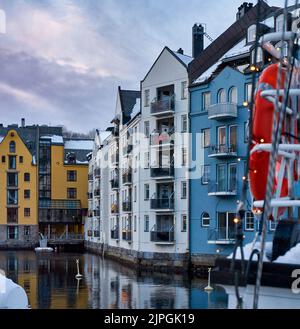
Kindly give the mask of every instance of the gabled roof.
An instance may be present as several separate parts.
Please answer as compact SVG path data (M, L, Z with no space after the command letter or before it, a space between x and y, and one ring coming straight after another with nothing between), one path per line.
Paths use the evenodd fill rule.
M257 5L250 10L241 18L234 23L202 52L201 54L190 63L188 68L189 74L189 78L191 84L213 65L220 60L220 58L242 40L247 32L248 27L256 23L257 19L258 9L257 11ZM271 13L275 12L279 8L275 7L269 7L264 1L260 1L261 4L259 16L260 20L267 18Z
M174 58L178 60L178 62L184 66L187 70L189 63L191 63L193 61L193 57L173 51L169 48L170 47L165 46L147 73L142 81L143 83L151 71L158 61L161 56L164 52L164 51L168 51Z

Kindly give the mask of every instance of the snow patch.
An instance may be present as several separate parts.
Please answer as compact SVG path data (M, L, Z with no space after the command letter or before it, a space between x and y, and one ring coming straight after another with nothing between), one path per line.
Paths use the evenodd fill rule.
M48 135L46 136L42 136L39 138L44 139L50 139L52 144L63 144L63 137L58 135Z
M70 140L65 142L65 149L76 150L92 150L93 148L93 141L91 140Z
M137 98L136 101L136 103L132 110L131 115L131 119L133 119L140 111L140 98Z
M300 244L299 242L296 246L291 249L283 256L278 257L274 262L276 263L295 264L300 264Z
M188 65L193 59L193 57L183 54L178 53L174 51L173 50L174 55L179 59L187 66L188 66Z
M254 249L261 250L261 244L260 242L256 242L253 246L253 243L250 243L244 246L243 250L244 252L244 258L245 260L249 260L250 257L252 252ZM271 242L266 242L265 249L264 262L269 262L269 260L266 255L271 255L272 253L272 247L273 243ZM236 255L236 259L241 259L241 252L239 248ZM228 258L232 258L233 256L233 254L232 254L227 257ZM258 257L254 257L253 260L256 261Z

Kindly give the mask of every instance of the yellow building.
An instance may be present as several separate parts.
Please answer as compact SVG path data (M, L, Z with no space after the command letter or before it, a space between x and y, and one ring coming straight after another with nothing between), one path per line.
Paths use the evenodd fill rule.
M38 241L38 224L37 211L38 207L37 188L37 166L35 162L35 158L28 148L23 140L16 130L12 129L8 129L6 135L0 137L0 230L0 246L5 247L9 246L14 247L24 246L29 247Z
M22 247L30 248L38 244L40 233L47 238L50 244L69 244L83 242L84 227L83 220L87 213L88 203L87 193L88 189L88 162L86 156L91 152L93 145L93 140L81 139L64 139L61 127L35 126L26 126L23 119L21 127L14 125L6 127L0 126L0 247Z

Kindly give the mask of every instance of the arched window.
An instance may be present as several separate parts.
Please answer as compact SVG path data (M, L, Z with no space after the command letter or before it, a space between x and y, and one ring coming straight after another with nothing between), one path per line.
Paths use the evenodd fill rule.
M238 99L237 88L235 87L231 87L229 91L229 102L231 103L236 104L238 103Z
M9 152L11 153L15 153L16 151L16 145L14 141L11 141L9 145Z
M226 94L224 89L220 89L218 93L217 99L218 101L218 103L225 103L226 101Z
M250 42L254 42L256 38L256 25L251 25L248 29L247 36L247 40L248 44Z
M202 227L209 227L210 225L210 217L208 213L207 212L203 212L205 213L202 213L201 218L201 223Z

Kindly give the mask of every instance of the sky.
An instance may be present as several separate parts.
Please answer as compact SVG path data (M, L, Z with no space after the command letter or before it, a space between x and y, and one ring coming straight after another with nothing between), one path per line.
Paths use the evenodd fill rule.
M124 89L139 89L140 83L163 48L167 46L174 50L183 48L186 54L191 54L192 42L192 27L194 23L204 23L210 36L215 39L234 22L237 9L243 1L238 0L80 0L0 0L0 8L6 15L6 33L0 35L0 123L4 124L19 123L24 116L27 124L65 125L69 130L86 133L94 128L104 130L108 126L114 114L116 102L117 89L119 85ZM285 0L268 0L269 5L282 6Z

